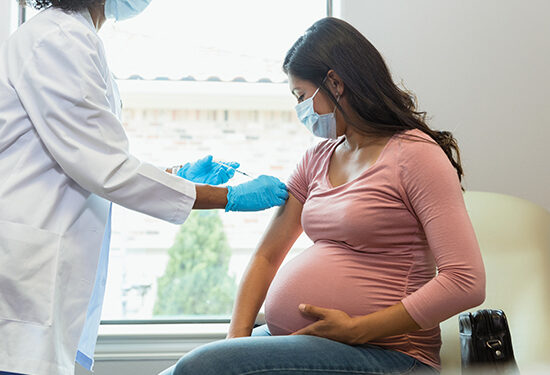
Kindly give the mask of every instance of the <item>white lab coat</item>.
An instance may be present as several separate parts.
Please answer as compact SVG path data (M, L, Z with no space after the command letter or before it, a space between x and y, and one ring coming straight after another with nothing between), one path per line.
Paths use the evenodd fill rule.
M120 100L105 59L103 46L93 26L88 12L66 13L57 9L46 9L18 29L0 50L0 371L42 375L73 375L76 352L94 282L99 253L111 202L178 224L187 218L195 199L195 188L192 183L171 175L152 165L140 161L129 153L126 135L117 116L120 112Z

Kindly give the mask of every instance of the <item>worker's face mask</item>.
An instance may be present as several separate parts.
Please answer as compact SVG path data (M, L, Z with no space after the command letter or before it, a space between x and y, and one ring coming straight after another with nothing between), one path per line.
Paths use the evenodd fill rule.
M320 88L318 88L312 96L295 106L296 112L299 119L314 135L322 138L333 139L337 138L335 114L337 106L335 106L333 113L323 114L317 114L314 109L313 100ZM339 102L339 96L336 101Z
M118 21L119 21L131 18L139 14L150 4L151 0L105 0L105 15L107 19L113 18Z

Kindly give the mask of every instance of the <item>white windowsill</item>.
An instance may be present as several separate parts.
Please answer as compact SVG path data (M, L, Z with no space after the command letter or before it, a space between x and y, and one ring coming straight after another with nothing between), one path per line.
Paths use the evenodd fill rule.
M214 323L198 324L183 323L179 324L134 324L112 325L101 325L99 331L95 354L95 360L99 362L108 361L161 360L177 360L184 354L199 346L225 338L229 327L229 323Z
M100 325L94 358L96 362L150 360L165 360L176 361L184 354L199 346L215 341L224 339L228 333L229 323L182 323L160 324L146 324L106 324ZM261 311L256 318L256 324L265 324L265 314Z
M225 335L229 327L229 323L175 323L171 324L119 324L100 325L98 337L110 337L129 336L133 337L148 336L175 336L182 337L186 336L191 337L200 337Z

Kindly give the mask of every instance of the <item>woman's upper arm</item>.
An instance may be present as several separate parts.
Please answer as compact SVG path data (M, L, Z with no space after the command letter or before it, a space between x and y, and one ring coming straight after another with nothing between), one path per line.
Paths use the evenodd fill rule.
M259 244L256 252L256 256L261 256L267 259L269 262L279 266L290 249L302 232L301 220L301 216L303 205L290 193L287 202L282 206L278 208L267 228Z
M264 257L278 267L296 240L302 232L301 218L303 206L305 203L309 194L309 186L316 168L319 151L326 142L322 142L307 150L297 164L287 181L287 186L289 194L289 198L284 206L280 207L275 214L267 228L259 244L256 254Z
M429 247L433 254L438 270L437 276L402 301L410 315L423 328L431 327L461 311L479 304L485 299L485 273L478 243L465 206L460 184L456 171L438 145L424 142L415 142L418 144L411 145L400 162L400 175L405 198L422 225Z

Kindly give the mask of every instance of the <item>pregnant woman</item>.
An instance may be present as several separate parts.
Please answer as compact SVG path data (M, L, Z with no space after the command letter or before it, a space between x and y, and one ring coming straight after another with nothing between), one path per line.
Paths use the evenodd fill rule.
M478 244L464 204L461 188L462 169L457 143L450 132L431 130L425 122L425 114L416 110L412 96L395 85L379 52L352 26L338 19L326 18L314 24L289 50L283 67L288 76L291 92L297 97L297 116L316 135L327 139L306 152L288 182L290 198L274 217L250 262L239 290L227 340L203 346L185 356L165 374L382 374L437 373L440 369L440 322L464 310L482 303L485 297L485 275ZM284 258L303 230L313 240L313 245L279 269ZM253 329L255 318L264 300L267 325Z

